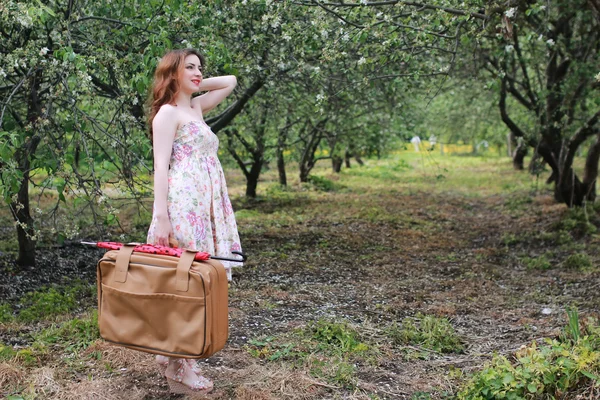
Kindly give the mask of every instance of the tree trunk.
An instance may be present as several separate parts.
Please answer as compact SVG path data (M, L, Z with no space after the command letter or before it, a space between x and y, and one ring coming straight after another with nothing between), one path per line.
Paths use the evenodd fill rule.
M513 161L513 165L514 169L519 170L523 170L524 168L524 158L527 154L528 150L527 146L522 140L517 147L514 152Z
M307 140L304 140L305 145L299 162L299 172L300 182L306 183L310 172L315 165L317 161L315 154L319 146L321 140L323 136L322 129L325 125L328 119L326 118L317 123L311 130L311 131L308 135Z
M25 172L17 196L17 202L11 202L10 208L13 212L13 216L17 224L18 256L15 262L21 266L35 266L35 251L36 243L33 238L35 234L33 227L33 219L30 214L29 195L29 173ZM23 162L22 166L25 167L25 171L29 170L29 161L27 153L24 151L25 155L21 156L26 160L20 160Z
M333 156L332 159L332 166L333 172L338 173L340 174L344 159L338 156Z
M528 166L528 170L530 174L537 175L542 171L544 170L544 160L541 158L537 149L534 149L534 152Z
M345 153L344 159L346 168L351 168L351 160L350 162L351 156L352 156L348 150Z
M246 190L246 197L256 198L256 191L261 169L263 164L262 157L260 159L253 162L250 170L246 177L247 181Z
M279 184L283 186L287 186L287 179L285 167L285 162L284 158L283 153L284 152L279 149L277 151L277 164L279 179Z
M31 217L29 199L29 173L31 165L31 158L34 155L41 140L40 136L36 134L25 141L22 147L16 152L15 157L19 169L23 175L17 196L17 201L10 204L14 219L17 224L17 236L19 248L16 263L22 266L35 266L35 233L33 227L33 218ZM27 101L27 119L29 123L33 125L35 133L36 122L41 114L41 106L38 95L42 71L40 70L32 76L30 84L31 89Z
M600 155L600 132L597 136L596 140L589 149L585 165L583 181L586 201L594 202L596 198L596 184L598 175L598 171Z
M283 152L284 152L286 137L286 130L280 130L278 137L278 145L276 150L277 166L279 178L279 183L283 186L287 186L287 179L285 167L285 161Z
M300 175L299 173L300 182L305 183L309 182L308 181L308 178L311 168L308 168L305 164L301 164L300 167Z

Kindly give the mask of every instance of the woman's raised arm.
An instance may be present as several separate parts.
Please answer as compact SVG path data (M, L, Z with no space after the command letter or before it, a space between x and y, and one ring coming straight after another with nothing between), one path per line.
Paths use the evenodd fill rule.
M235 76L231 75L226 76L214 77L203 79L199 87L199 91L208 91L204 94L196 97L192 100L192 105L195 107L199 105L203 113L207 112L214 108L224 100L234 89L237 84L237 80Z

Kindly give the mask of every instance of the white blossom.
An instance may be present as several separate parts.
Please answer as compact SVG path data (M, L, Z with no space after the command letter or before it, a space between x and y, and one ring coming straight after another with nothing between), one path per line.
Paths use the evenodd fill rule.
M3 78L7 76L6 72L2 69L0 69L0 76L4 77Z
M282 37L284 40L289 41L291 40L291 36L287 34L284 34Z
M278 16L274 18L270 25L271 25L272 28L275 29L279 27L281 23L281 18Z
M321 93L319 93L316 97L316 101L319 102L321 102L325 98L323 94Z
M360 3L364 5L367 5L368 4L368 0L361 0Z
M132 102L133 105L137 105L138 103L138 99L137 97L133 97Z
M595 78L599 83L600 81L600 71L595 77Z
M549 39L545 42L550 46L553 46L555 43L553 39Z
M509 53L513 51L514 50L514 46L512 45L506 45L505 47L505 51Z
M515 16L517 9L516 7L513 7L505 11L505 16L509 18L513 18Z
M361 57L358 61L357 63L358 65L362 65L366 63L366 61L365 57Z
M50 50L46 47L42 47L44 48L40 49L39 55L41 56L45 56L48 52Z

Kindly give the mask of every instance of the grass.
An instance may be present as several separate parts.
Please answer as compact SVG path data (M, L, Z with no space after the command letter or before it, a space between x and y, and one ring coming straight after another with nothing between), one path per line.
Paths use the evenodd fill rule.
M52 286L40 289L36 291L28 293L17 302L16 308L8 304L0 304L0 323L5 322L17 321L24 323L29 323L51 319L57 316L74 312L82 307L82 303L86 298L89 304L94 304L94 299L96 295L96 290L95 286L74 279L72 283L66 286Z
M410 317L406 317L399 325L395 323L388 328L388 334L397 345L412 345L431 350L440 353L446 353L461 352L464 348L461 340L448 319L431 315L425 315L418 313L415 318Z
M568 324L561 339L547 339L541 344L534 342L518 350L513 360L500 356L494 356L493 360L468 380L458 393L457 400L504 399L595 398L598 392L595 388L600 381L600 330L596 320L589 319L586 326L581 326L576 311L570 310L568 314Z
M546 342L540 339L534 351L531 338L556 338L556 329L565 321L558 314L540 315L543 307L560 308L557 304L580 304L584 310L598 309L598 300L591 296L600 253L595 210L571 211L551 201L551 190L529 174L515 171L506 157L462 157L404 151L334 174L326 160L317 165L308 184L298 182L295 163L288 163L288 187L279 186L274 168L262 174L256 200L244 199L244 177L238 169L225 171L244 247L251 257L230 286L230 343L213 360L201 363L206 374L214 379L221 393L214 398L251 399L287 398L294 399L447 399L468 388L473 379L490 385L490 379L476 380L492 353L509 361L489 375L502 380L505 373L518 374L515 350L525 343L528 353L537 355ZM150 355L110 346L98 339L97 321L93 311L93 288L83 285L79 289L51 286L26 296L15 303L0 305L0 369L1 393L30 399L75 398L82 393L97 393L99 398L173 398L153 366ZM147 210L138 211L131 203L121 203L118 225L107 227L112 237L143 238L151 216ZM571 357L584 348L582 340L597 328L581 323L579 345L558 338L558 346ZM71 221L76 227L90 224L89 215ZM591 382L579 377L583 388ZM8 251L15 243L2 243Z

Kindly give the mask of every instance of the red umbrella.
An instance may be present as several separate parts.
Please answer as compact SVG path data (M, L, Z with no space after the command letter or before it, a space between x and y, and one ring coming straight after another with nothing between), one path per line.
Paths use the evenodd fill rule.
M180 257L185 250L177 247L169 247L160 245L135 243L134 251L138 252L171 256ZM243 253L236 251L232 251L233 254L240 255L243 259L232 259L228 258L211 256L208 252L196 252L194 259L196 261L204 261L209 259L213 259L234 262L242 262L246 261L246 257ZM82 244L94 246L110 250L118 250L122 248L123 243L117 242L81 242Z

